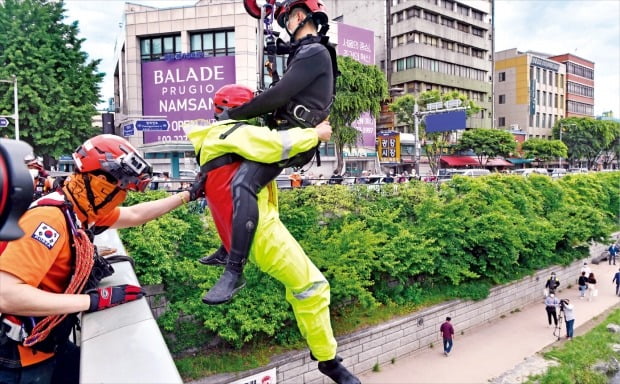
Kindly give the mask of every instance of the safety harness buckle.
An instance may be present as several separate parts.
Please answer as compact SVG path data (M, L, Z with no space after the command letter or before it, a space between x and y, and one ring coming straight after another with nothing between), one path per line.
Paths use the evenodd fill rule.
M306 114L312 112L308 108L303 105L299 104L293 108L293 116L300 121L307 122L301 114L306 115Z

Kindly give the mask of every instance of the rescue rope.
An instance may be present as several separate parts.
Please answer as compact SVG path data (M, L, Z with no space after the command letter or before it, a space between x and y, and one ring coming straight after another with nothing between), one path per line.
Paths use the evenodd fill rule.
M87 281L92 269L94 262L94 258L95 248L84 230L77 228L74 234L74 241L76 260L75 272L68 286L64 292L66 294L74 294L81 293ZM29 347L46 339L54 327L64 320L69 314L64 314L60 315L53 315L47 316L37 323L31 333L23 342L24 346Z

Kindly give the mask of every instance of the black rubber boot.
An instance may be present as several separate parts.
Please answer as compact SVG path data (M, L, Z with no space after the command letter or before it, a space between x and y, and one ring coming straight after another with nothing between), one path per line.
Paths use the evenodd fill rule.
M228 259L228 254L226 250L222 244L213 254L204 257L199 259L199 263L206 265L221 265L226 266Z
M350 372L341 364L342 359L337 355L335 359L324 361L318 363L318 368L320 372L329 377L337 384L361 384L360 380Z
M202 300L205 304L216 305L230 301L238 291L242 289L247 284L242 274L243 268L243 264L234 263L229 261L224 272L218 281L205 295Z

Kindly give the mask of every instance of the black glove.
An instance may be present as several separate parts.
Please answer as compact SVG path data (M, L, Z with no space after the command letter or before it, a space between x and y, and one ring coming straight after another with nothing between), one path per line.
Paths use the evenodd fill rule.
M102 310L132 301L137 300L145 296L146 292L141 287L132 285L125 284L123 285L92 289L85 292L85 293L90 295L90 306L87 312L94 312Z
M189 197L190 201L194 201L200 198L205 197L205 185L207 174L203 172L199 172L196 176L195 180L192 184L188 190L190 195Z
M214 113L216 120L221 121L227 120L231 119L228 112L228 108L223 108L223 111L219 113Z

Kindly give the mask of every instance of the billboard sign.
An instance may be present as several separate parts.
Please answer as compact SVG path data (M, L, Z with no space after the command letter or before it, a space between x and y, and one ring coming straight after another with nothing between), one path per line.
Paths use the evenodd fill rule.
M374 65L375 61L374 46L374 31L349 25L342 23L338 23L338 35L337 54L340 56L350 57L363 64L370 65ZM374 150L376 141L376 119L368 112L364 112L357 120L352 123L352 127L358 130L361 134L358 145L366 148L370 148Z
M400 133L393 131L382 131L377 134L377 142L379 162L382 163L400 163L400 151L401 147L400 142Z
M426 132L443 132L457 130L462 130L466 129L466 113L463 109L458 111L454 111L434 114L430 114L425 117L425 126Z
M142 63L142 88L143 116L156 116L169 124L167 130L144 130L144 143L165 142L187 140L186 132L182 129L184 124L196 119L213 119L213 97L216 91L222 86L236 82L235 59L233 56L190 58L168 61L162 60ZM163 124L159 124L158 128L163 128Z
M350 57L363 64L370 65L375 65L374 42L374 33L373 31L349 25L342 23L338 23L338 37L337 54L340 56Z

